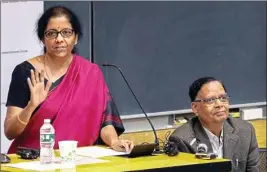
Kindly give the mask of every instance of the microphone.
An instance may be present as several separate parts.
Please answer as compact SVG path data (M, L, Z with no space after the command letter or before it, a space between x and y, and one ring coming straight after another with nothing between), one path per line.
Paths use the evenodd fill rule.
M166 154L170 156L175 156L179 154L180 152L184 152L191 153L195 152L194 149L187 145L186 142L185 142L180 138L179 137L179 136L178 136L173 135L169 136L164 145L163 149L165 154Z
M201 159L214 159L218 156L214 153L208 153L208 148L206 144L202 143L200 143L197 147L197 153L195 155L196 158Z
M200 143L197 147L197 153L207 153L208 149L206 144L202 143Z
M145 111L144 110L142 106L138 100L132 89L123 73L121 69L117 65L111 64L102 64L102 66L107 67L115 67L120 73L128 87L132 94L138 104L140 108L144 114L150 125L152 129L154 134L156 147L155 150L157 152L159 152L160 148L159 150L159 143L155 128L154 127Z
M179 138L171 137L169 137L164 145L163 149L164 153L168 155L169 156L174 156L178 155L180 151L179 151L178 147L181 142L180 142Z

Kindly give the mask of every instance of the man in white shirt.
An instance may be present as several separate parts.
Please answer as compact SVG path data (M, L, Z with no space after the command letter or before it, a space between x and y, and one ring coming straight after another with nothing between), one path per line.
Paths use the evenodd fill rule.
M211 142L211 144L213 152L214 153L216 154L218 158L222 158L223 156L223 129L222 131L219 137L218 137L215 135L208 129L203 126L202 126L208 137L210 142Z
M197 146L201 143L207 144L208 153L216 153L220 159L221 158L232 159L232 171L253 172L259 172L259 152L254 127L249 123L240 119L232 118L229 114L229 98L225 87L222 82L212 77L203 77L205 78L200 78L193 82L189 89L189 94L191 101L191 106L192 110L196 116L180 127L179 127L173 132L169 138L169 141L176 140L177 146L179 151L193 153L197 153Z

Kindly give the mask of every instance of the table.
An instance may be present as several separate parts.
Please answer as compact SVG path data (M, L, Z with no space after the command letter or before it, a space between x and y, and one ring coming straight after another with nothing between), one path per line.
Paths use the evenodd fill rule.
M76 169L72 169L71 171L65 171L68 169L54 170L54 172L81 172L85 171L96 172L101 172L103 171L108 172L131 171L144 171L148 172L153 171L167 172L172 171L186 172L195 171L202 172L200 171L211 172L226 172L231 170L231 161L223 159L205 160L196 159L193 154L183 153L179 153L179 155L174 157L170 157L164 154L160 154L151 156L147 156L135 158L129 158L121 156L103 157L100 159L109 160L109 162L96 164L87 164L76 166ZM8 172L12 171L17 172L24 171L21 169L11 168L2 166L1 169L4 172ZM26 161L28 160L24 160L18 159L18 156L14 154L9 155L12 163Z

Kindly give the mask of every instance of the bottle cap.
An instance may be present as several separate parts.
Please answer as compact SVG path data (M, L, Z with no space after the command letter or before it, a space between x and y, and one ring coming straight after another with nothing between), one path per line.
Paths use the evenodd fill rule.
M50 123L50 119L44 119L44 123Z

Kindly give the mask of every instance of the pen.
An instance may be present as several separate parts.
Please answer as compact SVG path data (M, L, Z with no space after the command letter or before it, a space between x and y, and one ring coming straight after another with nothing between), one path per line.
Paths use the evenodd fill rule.
M238 167L238 159L234 160L236 161L235 164L236 162L236 167Z

